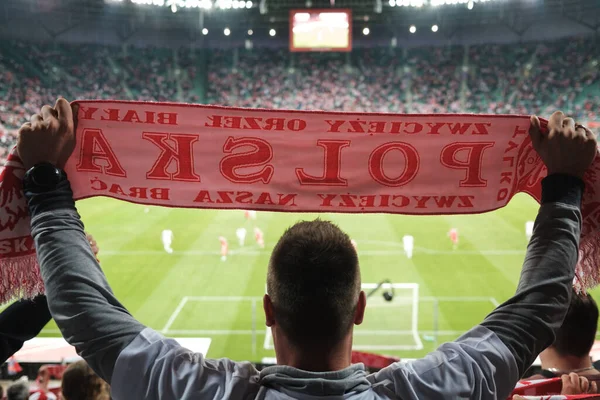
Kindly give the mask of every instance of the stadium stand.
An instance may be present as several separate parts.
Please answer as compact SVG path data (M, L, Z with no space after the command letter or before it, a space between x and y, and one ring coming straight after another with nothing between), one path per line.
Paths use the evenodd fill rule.
M548 42L528 43L520 46L491 44L466 47L458 46L401 50L389 48L355 49L350 55L309 53L291 54L284 49L212 50L208 52L208 71L200 68L201 51L188 49L130 48L126 50L106 46L59 44L50 51L41 51L38 45L15 41L2 42L0 61L0 157L14 144L14 131L45 103L50 103L57 92L69 99L98 98L167 101L199 102L205 89L207 103L245 107L411 113L447 112L548 114L559 108L581 121L597 121L600 117L600 69L595 58L600 52L600 42L594 37L579 37ZM558 90L569 87L576 88L568 96L560 95ZM204 71L208 87L204 88ZM565 57L552 57L562 53Z

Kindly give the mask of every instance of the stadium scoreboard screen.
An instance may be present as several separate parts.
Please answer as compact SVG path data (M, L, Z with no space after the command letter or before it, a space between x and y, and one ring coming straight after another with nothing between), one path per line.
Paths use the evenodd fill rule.
M351 51L351 25L352 19L350 10L331 10L294 10L290 11L290 51L298 52L303 51L333 51L346 52Z

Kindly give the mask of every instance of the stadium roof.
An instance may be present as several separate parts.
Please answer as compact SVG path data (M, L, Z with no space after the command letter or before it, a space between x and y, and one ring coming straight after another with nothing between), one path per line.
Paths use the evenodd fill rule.
M534 24L559 18L578 25L589 33L598 31L600 27L600 0L471 0L474 4L473 8L467 7L469 0L442 0L451 3L432 7L431 3L439 0L409 0L426 3L421 7L392 6L396 1L382 0L253 0L251 7L224 9L217 7L217 2L233 0L3 0L0 5L0 23L20 19L38 24L46 31L50 38L55 38L72 29L92 22L115 28L119 37L125 40L141 28L159 31L182 31L191 38L200 35L203 28L223 30L227 26L235 27L239 32L262 27L277 28L279 33L286 31L290 10L308 8L348 8L352 10L355 26L368 25L373 33L389 37L402 33L407 35L409 25L425 26L435 24L445 29L439 33L448 38L466 28L470 30L493 25L501 25L519 37ZM208 5L210 9L180 7L173 9L168 5L172 2L183 4L187 2ZM141 2L154 2L162 5L135 4ZM355 35L359 35L360 29L355 29ZM549 23L548 31L555 27ZM407 0L397 1L402 4Z

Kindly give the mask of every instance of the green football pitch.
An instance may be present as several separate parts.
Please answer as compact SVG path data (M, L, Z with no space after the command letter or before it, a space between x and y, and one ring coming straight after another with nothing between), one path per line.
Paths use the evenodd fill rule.
M273 357L272 340L264 325L261 297L265 290L266 269L271 249L284 230L297 221L316 218L318 214L292 214L259 212L255 221L247 221L242 211L187 210L140 206L103 198L80 201L77 205L88 230L99 242L101 264L116 295L135 317L148 326L174 337L207 337L213 339L207 356L214 358L222 357L259 362L265 357ZM365 321L355 332L355 348L396 355L407 358L421 356L443 342L454 339L481 320L498 304L509 298L515 290L526 248L525 222L536 217L537 203L526 195L518 195L506 208L487 214L463 216L427 216L320 214L321 218L333 220L357 242L363 281L367 287L387 279L397 285L393 302L384 301L381 290L369 297ZM167 254L162 247L161 232L166 229L173 231L173 254ZM408 260L403 250L402 239L405 234L414 236L414 255ZM230 252L227 261L221 261L218 236L224 236L229 240ZM255 243L252 230L256 225L264 232L266 245L262 250ZM238 245L235 230L243 226L249 231L244 248ZM454 250L447 234L451 228L457 228L460 234L460 245ZM52 321L42 334L55 337L59 332Z

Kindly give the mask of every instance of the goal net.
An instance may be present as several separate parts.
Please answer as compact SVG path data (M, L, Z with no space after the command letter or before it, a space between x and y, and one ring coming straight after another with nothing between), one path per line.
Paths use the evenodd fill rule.
M364 322L360 325L355 327L353 349L358 350L374 351L383 350L422 350L423 346L418 330L419 292L419 285L415 283L385 283L381 284L369 283L363 283L362 288L368 296ZM382 296L386 293L393 295L391 299L386 299Z
M421 350L423 346L418 330L419 288L418 283L385 283L381 284L371 283L363 283L362 288L369 296L367 300L367 306L363 323L355 327L353 349L368 351ZM264 349L273 349L271 330L267 328L264 344ZM383 296L386 291L393 295L391 301L386 300Z

